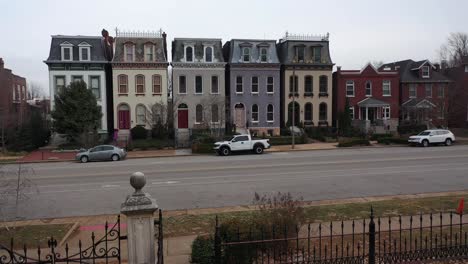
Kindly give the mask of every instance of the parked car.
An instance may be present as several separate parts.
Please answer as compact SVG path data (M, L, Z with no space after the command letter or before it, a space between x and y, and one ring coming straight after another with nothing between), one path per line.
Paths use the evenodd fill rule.
M125 150L121 148L115 146L109 145L100 145L93 148L87 150L83 149L76 155L75 159L83 163L90 161L95 161L108 160L117 161L125 158L127 154Z
M258 140L252 139L251 135L245 134L243 135L236 135L228 140L214 143L214 149L219 155L224 156L228 156L231 152L246 151L252 151L257 154L262 154L264 150L270 148L269 139L262 139Z
M415 144L427 147L432 144L445 144L446 146L450 146L454 141L455 143L455 137L453 133L451 131L442 129L435 129L433 130L426 130L422 132L417 135L409 137L408 142L411 144Z

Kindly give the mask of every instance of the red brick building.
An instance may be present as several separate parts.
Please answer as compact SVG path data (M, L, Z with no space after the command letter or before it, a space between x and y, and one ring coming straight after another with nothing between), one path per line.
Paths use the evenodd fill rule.
M454 82L449 85L449 94L448 121L449 127L465 128L468 127L468 56L464 56L462 60L461 66L449 68L444 70L444 73Z
M396 71L379 71L370 64L359 70L341 70L340 66L334 74L334 112L334 121L336 125L338 113L344 111L347 99L351 112L351 116L353 125L363 131L377 133L393 132L397 130L399 113L399 73Z
M27 115L27 92L26 79L12 73L12 70L5 68L3 59L0 57L0 126L8 129L24 122Z
M416 62L412 60L405 60L382 65L379 69L381 71L399 71L400 75L400 125L413 124L425 124L428 128L437 127L446 127L448 124L447 120L448 100L448 86L452 81L442 73L438 65L433 65L430 61L426 60Z

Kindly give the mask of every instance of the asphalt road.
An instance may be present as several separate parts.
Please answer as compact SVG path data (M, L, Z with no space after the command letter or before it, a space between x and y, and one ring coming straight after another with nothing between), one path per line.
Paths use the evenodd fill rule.
M9 195L8 201L0 208L4 219L13 219L16 215L21 219L30 219L119 213L120 205L132 190L128 180L132 173L138 171L144 172L148 180L144 190L156 198L159 205L163 210L195 208L217 207L250 204L255 193L288 192L297 197L302 197L306 200L314 200L385 195L408 194L461 190L468 189L468 146L459 146L426 148L412 147L370 148L272 153L261 155L236 155L227 157L209 156L199 156L124 160L119 162L81 163L47 163L23 165L29 172L22 175L31 181L32 186L25 189L24 193L28 198L21 200L16 209L15 202L15 195ZM14 171L18 165L3 166L3 170L10 171L7 177L14 179Z

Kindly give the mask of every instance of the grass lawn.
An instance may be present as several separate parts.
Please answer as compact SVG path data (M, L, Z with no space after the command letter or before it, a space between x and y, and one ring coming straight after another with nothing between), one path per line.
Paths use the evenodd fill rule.
M52 225L37 225L27 226L9 227L9 231L3 227L1 227L0 232L0 244L10 247L11 239L12 237L14 240L14 247L18 249L22 248L25 243L28 247L40 245L42 247L47 247L47 241L52 235L57 241L58 244L68 231L74 224L54 224Z
M459 199L464 198L468 201L468 194L461 196L446 196L425 198L407 199L397 199L369 202L329 205L311 206L305 207L306 222L320 222L342 220L348 220L366 218L370 216L370 207L373 206L376 217L406 215L413 215L421 213L425 213L455 210L457 208ZM215 214L187 215L179 215L164 218L164 236L168 237L199 234L214 232L216 214L219 218L220 222L232 219L237 219L241 221L249 222L249 219L254 215L255 211L239 211L237 212L230 212Z

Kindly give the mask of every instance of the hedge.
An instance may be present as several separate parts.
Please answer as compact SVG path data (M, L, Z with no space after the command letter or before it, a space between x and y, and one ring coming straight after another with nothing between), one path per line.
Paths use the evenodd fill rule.
M408 144L408 143L407 139L402 138L398 138L388 137L386 138L382 138L378 139L378 143L381 144L387 144L385 145L394 144L404 144L404 145Z
M377 141L382 138L390 138L393 136L390 134L372 134L370 138L370 140L377 140Z
M214 240L212 236L197 236L195 240L193 241L192 245L191 258L190 263L197 264L213 264L214 262Z
M146 139L148 136L148 130L146 129L142 126L135 126L135 127L131 129L131 133L132 139Z
M162 149L175 146L172 144L175 143L171 140L150 139L138 139L136 140L132 140L129 144L127 148L128 148L128 150L138 149L142 150L155 149Z
M354 140L343 141L339 142L338 147L344 147L361 146L369 146L370 144L369 140L365 139L352 139Z
M288 145L292 144L292 136L280 136L278 137L269 137L265 138L270 140L269 141L270 145L274 146L277 145ZM303 144L307 143L307 139L306 135L302 135L304 136L296 136L295 139L295 144Z

